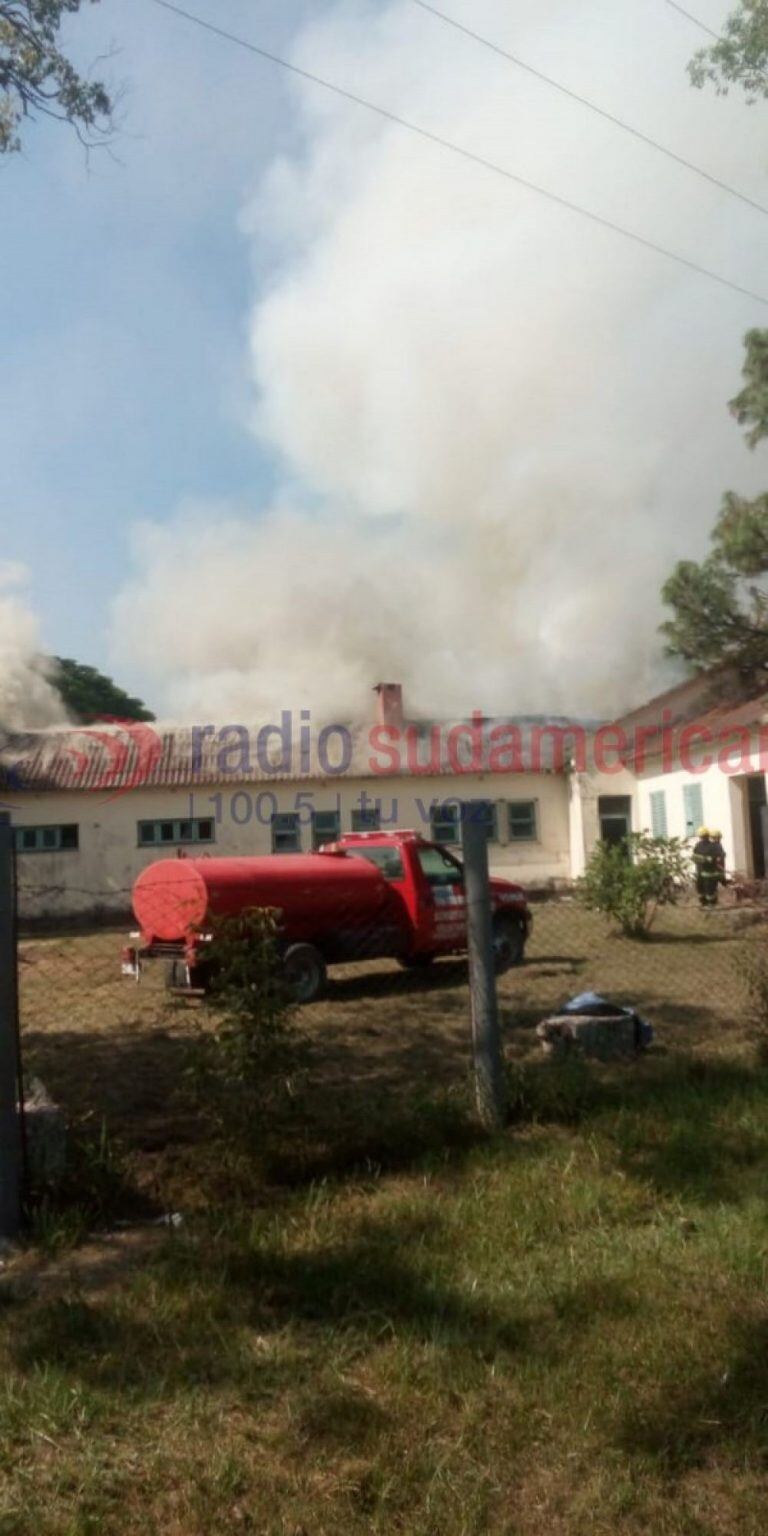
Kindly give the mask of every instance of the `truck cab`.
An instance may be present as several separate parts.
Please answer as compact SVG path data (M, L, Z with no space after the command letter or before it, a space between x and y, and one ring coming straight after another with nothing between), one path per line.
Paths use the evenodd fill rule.
M380 871L390 890L394 916L399 908L401 941L397 958L405 965L426 965L438 955L462 952L466 949L466 902L462 862L444 846L424 839L417 831L405 830L390 833L378 832L350 833L320 851L369 860ZM499 970L521 963L532 922L524 890L520 886L504 879L490 878L495 953Z

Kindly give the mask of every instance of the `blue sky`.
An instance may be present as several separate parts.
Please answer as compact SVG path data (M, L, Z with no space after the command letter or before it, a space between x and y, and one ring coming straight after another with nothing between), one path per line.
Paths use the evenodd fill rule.
M290 106L281 72L164 12L146 0L104 0L67 23L67 51L85 67L114 46L117 54L102 68L124 91L113 158L97 150L87 163L75 137L57 123L28 123L21 153L0 163L0 336L0 508L3 559L23 562L29 570L28 600L42 618L44 643L52 650L107 666L105 642L109 602L127 566L130 526L137 517L163 518L184 495L242 496L256 503L269 495L274 470L269 455L246 429L245 324L254 293L253 246L238 230L239 209L266 162L292 142ZM216 15L223 25L255 34L269 47L284 48L306 10L297 0L288 4L217 0Z

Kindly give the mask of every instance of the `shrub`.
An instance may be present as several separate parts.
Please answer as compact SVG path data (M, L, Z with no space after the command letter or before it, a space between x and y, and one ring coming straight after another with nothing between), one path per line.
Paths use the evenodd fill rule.
M253 909L216 921L206 960L209 978L205 1024L200 1033L193 1072L202 1106L227 1142L252 1144L261 1137L268 1111L291 1095L293 1079L300 1063L301 1042L294 1024L294 1008L286 988L276 941L274 915L267 910Z
M581 899L588 908L605 913L617 922L623 935L632 938L642 938L648 933L659 906L676 902L690 875L690 856L685 842L677 838L655 837L646 832L631 834L619 844L598 843L589 860L579 891Z

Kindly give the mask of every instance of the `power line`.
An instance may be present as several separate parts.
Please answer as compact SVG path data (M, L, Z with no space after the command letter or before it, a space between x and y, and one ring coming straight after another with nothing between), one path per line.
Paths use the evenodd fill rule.
M713 185L768 217L768 208L677 153L590 100L454 18L426 0L412 0L413 4L475 41L528 74L551 87Z
M720 35L687 10L675 0L667 0L668 4L701 30L717 41L722 40Z
M767 307L768 298L665 248L649 239L579 205L466 148L277 55L190 12L168 0L152 0L155 4L303 79L321 87L337 96L413 133L426 140L525 189L620 236L728 289Z

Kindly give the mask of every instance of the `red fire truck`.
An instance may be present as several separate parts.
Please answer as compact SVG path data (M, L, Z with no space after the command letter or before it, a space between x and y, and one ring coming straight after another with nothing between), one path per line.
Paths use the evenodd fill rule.
M253 857L165 859L148 865L134 882L133 909L139 928L123 953L123 973L138 979L144 962L158 957L168 961L169 984L182 990L206 987L206 953L213 921L257 907L276 912L278 936L286 976L296 1000L309 1003L322 993L328 964L385 957L396 958L406 968L427 966L439 955L463 953L466 948L466 909L462 863L452 852L412 831L351 833L313 853ZM521 963L532 920L524 890L508 880L490 879L495 955L499 971Z

